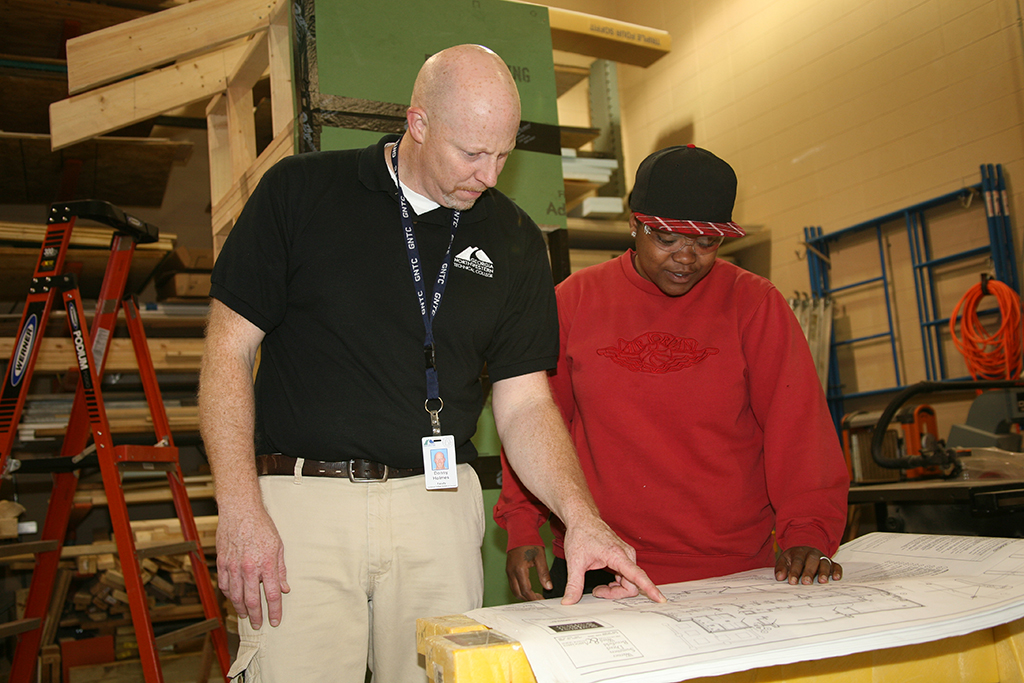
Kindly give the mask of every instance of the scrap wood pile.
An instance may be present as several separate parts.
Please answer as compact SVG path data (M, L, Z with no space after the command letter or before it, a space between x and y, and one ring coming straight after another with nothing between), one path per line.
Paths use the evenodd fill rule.
M131 628L130 606L122 567L113 541L97 541L87 546L65 546L72 556L64 553L55 587L55 599L63 603L59 628L81 629L114 634ZM203 618L203 610L198 593L191 563L187 554L156 556L140 560L142 579L153 624L171 621ZM137 548L183 541L177 518L131 521ZM207 550L214 548L217 516L195 517L201 544ZM118 659L137 656L132 643L117 647ZM208 555L207 560L216 587L215 559ZM19 590L19 608L23 607L27 592Z

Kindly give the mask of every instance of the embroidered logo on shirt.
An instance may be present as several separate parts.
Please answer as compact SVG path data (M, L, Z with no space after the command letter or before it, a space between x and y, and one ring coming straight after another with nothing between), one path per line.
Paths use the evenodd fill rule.
M648 332L630 341L619 339L617 346L598 349L597 353L632 371L659 374L663 374L688 368L719 352L717 348L710 348L699 349L696 340L658 332Z
M476 247L470 246L465 249L454 257L454 267L461 268L485 277L492 278L494 269L493 263L489 257L483 250Z

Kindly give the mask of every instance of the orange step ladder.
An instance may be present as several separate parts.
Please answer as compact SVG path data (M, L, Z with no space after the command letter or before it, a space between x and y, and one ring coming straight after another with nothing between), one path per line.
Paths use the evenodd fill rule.
M163 683L158 649L184 639L209 634L225 682L229 663L227 636L191 508L139 312L133 296L124 296L131 262L137 244L157 241L159 230L107 203L95 199L52 204L39 259L32 279L11 358L0 391L0 471L5 477L23 465L11 457L35 362L55 299L64 306L81 376L59 457L28 461L53 473L53 487L40 541L0 546L3 555L34 553L36 561L23 619L0 625L0 637L18 636L9 683L30 683L35 673L45 617L49 608L82 462L94 450L101 473L146 683ZM121 309L124 313L157 438L153 446L113 445L100 385L105 360ZM155 636L139 565L147 557L188 553L204 613L204 620L173 632ZM121 482L123 468L165 471L185 542L136 548ZM75 275L62 273L73 228L78 218L99 222L114 229L110 255L103 280L90 336Z

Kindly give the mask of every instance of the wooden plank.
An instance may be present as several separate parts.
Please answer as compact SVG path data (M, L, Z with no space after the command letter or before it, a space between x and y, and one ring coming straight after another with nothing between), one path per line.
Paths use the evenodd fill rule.
M25 554L32 554L56 549L58 543L53 540L45 540L20 543L5 544L0 547L0 558L19 556L28 556Z
M210 618L205 620L165 634L155 638L156 648L161 649L179 642L198 636L203 635L220 627L220 620L216 618Z
M28 288L39 254L40 246L16 247L0 246L0 300L10 301L23 300L28 293ZM97 298L101 281L109 259L109 251L102 249L75 248L68 251L67 258L68 270L80 267L79 287L84 298ZM138 293L150 275L164 258L166 250L138 249L133 257L126 289L129 293Z
M69 40L67 46L69 92L73 95L161 65L203 53L251 34L265 27L277 0L198 0Z
M648 66L659 59L671 50L672 39L667 31L561 8L548 7L553 49L576 53L644 67Z
M25 223L0 220L0 241L20 242L40 246L44 240L47 226L45 222L35 223ZM108 254L111 240L114 230L109 227L91 227L87 219L77 220L69 243L73 247L92 247L106 249ZM161 232L157 241L137 245L136 251L147 250L166 252L173 250L176 234Z
M60 646L55 644L42 646L40 649L39 664L39 683L61 683L61 663Z
M43 626L40 644L45 647L53 643L66 600L73 572L65 568L59 568L50 602Z
M37 618L25 619L0 624L0 638L5 638L32 630L38 628L41 623L41 619Z
M247 47L244 43L233 43L216 51L72 97L54 102L49 107L51 149L58 150L78 142L127 126L212 97L226 89L229 77Z
M117 554L118 550L115 541L105 541L86 545L63 546L61 554L61 560L72 559L85 555L105 554L110 555ZM33 556L29 554L23 554L2 558L3 564L34 560ZM143 550L156 544L151 543L141 544L137 544L137 550ZM215 544L203 547L204 552L210 552L215 550ZM171 616L167 619L182 618L181 616ZM160 542L161 547L167 545ZM154 620L157 615L154 612ZM200 605L200 615L202 610Z
M148 558L164 555L175 555L189 553L196 549L197 545L195 541L184 541L177 543L164 543L150 547L136 549L136 555L139 559Z
M133 418L122 418L108 413L108 419L112 434L118 435L127 434L153 434L154 428L149 416ZM24 439L55 439L63 436L66 430L66 424L27 425L23 422L19 429L19 436ZM172 409L168 409L168 419L169 425L174 432L198 432L199 426L197 409L192 407L188 416L173 415ZM166 495L155 497L164 500L172 500L169 491ZM161 469L157 465L152 469Z
M144 680L141 664L137 658L112 663L73 667L69 671L69 677L65 683L138 683ZM179 655L161 655L160 660L164 683L196 683L197 677L202 667L202 653L197 652ZM225 679L215 670L206 680L211 683Z
M170 488L162 481L163 485L158 488L146 489L131 489L125 487L125 501L130 504L160 502L171 500ZM186 489L189 499L208 499L214 497L214 486L211 477L185 477ZM74 501L76 505L84 505L103 506L107 504L106 494L103 489L80 489L75 493ZM100 554L113 551L96 549L83 554ZM203 525L211 524L207 517L196 518L204 520ZM140 539L136 546L140 548L146 546ZM68 551L68 545L62 549L62 558L66 557L64 551ZM81 546L72 546L76 548Z
M100 542L87 545L63 546L61 552L61 560L76 558L81 555L96 555L117 552L116 543L112 541L107 542ZM0 558L5 563L11 563L26 560L35 560L32 554L19 554Z
M204 340L183 338L177 339L151 339L147 341L156 371L169 371L194 372L198 371L203 350ZM64 372L77 365L73 344L69 338L42 338L34 369L36 373ZM111 340L107 356L105 370L109 372L136 372L138 368L130 339L116 338ZM3 336L0 340L0 358L11 358L15 339Z
M0 102L4 103L0 110L0 130L26 133L45 134L49 132L47 128L47 109L50 104L67 96L66 76L61 62L31 62L19 57L0 56L4 59L13 59L28 66L32 64L39 65L39 69L5 67L0 69ZM45 70L51 64L61 70ZM6 45L1 49L7 49Z
M260 79L266 74L269 67L269 52L267 32L261 31L250 38L245 44L241 58L236 60L232 71L227 79L228 87L243 90L251 90Z
M232 177L241 177L256 159L256 138L253 94L251 89L240 88L235 86L229 86L227 93L227 124L232 173Z
M215 252L217 248L216 236L226 236L226 232L220 233L219 228L231 224L240 213L246 201L266 171L279 160L294 153L294 139L293 135L294 121L292 121L259 156L256 161L232 186L223 199L212 206L212 222L215 241Z
M92 32L145 16L150 12L140 9L132 9L100 3L71 0L0 0L0 14L3 18L5 28L3 32L3 51L8 54L57 59L64 58L64 42L68 28L77 29L72 35ZM138 0L134 0L131 4L137 7L142 3Z
M291 43L290 2L282 2L272 15L268 32L269 68L270 72L272 137L277 138L296 117L295 91L293 85L293 76Z
M143 206L159 207L162 203L172 165L186 163L194 145L189 141L176 141L154 138L96 138L53 152L49 135L0 132L0 183L0 203L49 205L60 185L64 167L73 159L81 164L74 196L67 199L103 199L123 208Z
M231 173L231 162L228 129L227 108L227 100L226 95L222 94L215 97L209 104L206 111L210 176L211 198L212 205L219 204L231 188L233 181Z

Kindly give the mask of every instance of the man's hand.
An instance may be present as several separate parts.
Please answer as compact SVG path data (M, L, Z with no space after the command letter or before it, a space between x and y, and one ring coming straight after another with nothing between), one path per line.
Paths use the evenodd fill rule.
M259 629L263 622L260 589L262 583L267 602L267 617L271 626L278 626L282 617L282 594L290 591L287 581L282 542L273 522L260 505L258 510L237 516L220 509L216 536L218 584L222 592L229 598L240 618L248 618L253 629Z
M635 550L623 541L601 520L595 517L590 525L584 528L579 524L567 527L564 543L568 572L566 588L561 605L575 604L582 597L586 570L605 569L615 574L617 581L594 589L593 595L600 598L613 599L633 597L642 592L655 602L666 602L666 598L643 570L635 564Z
M507 552L506 567L506 572L511 590L515 596L522 600L542 600L544 596L533 591L533 586L531 578L531 568L535 568L540 585L549 590L553 588L544 546L523 546L511 549Z
M840 564L834 562L818 549L807 546L798 546L785 550L778 558L775 569L775 577L777 581L788 580L788 584L795 585L801 583L805 585L810 585L817 579L817 583L828 583L829 579L837 581L842 578L842 568Z

